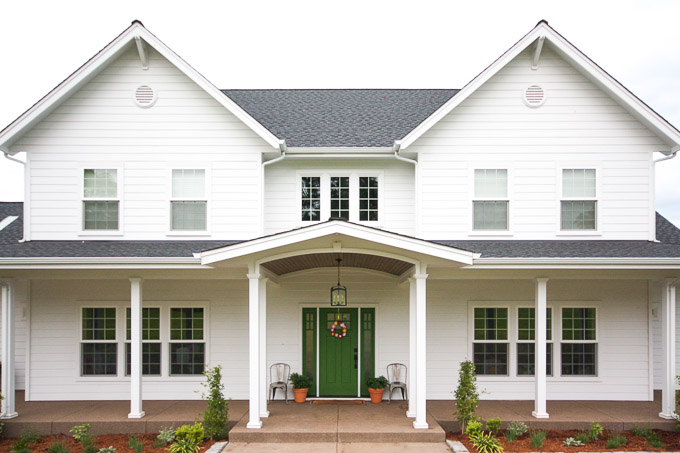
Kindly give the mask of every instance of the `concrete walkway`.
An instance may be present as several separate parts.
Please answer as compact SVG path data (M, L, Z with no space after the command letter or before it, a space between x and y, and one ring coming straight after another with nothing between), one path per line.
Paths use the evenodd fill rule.
M398 443L394 442L378 443L355 443L244 443L229 443L223 451L225 453L254 453L267 452L290 453L363 453L367 452L376 453L451 453L450 449L444 442L438 443Z

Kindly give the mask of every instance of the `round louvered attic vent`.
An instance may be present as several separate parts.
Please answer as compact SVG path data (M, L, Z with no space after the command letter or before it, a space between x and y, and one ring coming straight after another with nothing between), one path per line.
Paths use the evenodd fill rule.
M134 100L138 107L146 108L151 107L156 101L157 97L156 92L150 87L146 85L142 85L137 88L134 93Z
M538 107L544 104L546 96L545 92L541 86L537 85L531 85L524 90L523 95L523 99L526 104L531 107Z

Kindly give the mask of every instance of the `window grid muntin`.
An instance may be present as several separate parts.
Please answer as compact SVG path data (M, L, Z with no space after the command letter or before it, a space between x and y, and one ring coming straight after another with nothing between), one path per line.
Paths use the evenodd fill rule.
M588 200L562 200L560 209L561 213L561 230L597 230L597 202Z
M379 201L379 179L375 176L363 176L359 178L359 221L378 221Z
M91 231L113 231L119 229L120 206L120 202L118 198L118 169L97 169L91 168L83 170L82 230Z
M321 216L321 177L309 177L305 176L301 178L301 221L319 221Z
M508 376L508 343L490 343L473 343L473 359L476 369L476 373L483 376L487 375L504 376Z
M517 376L535 376L535 342L517 342ZM553 376L552 366L553 358L553 343L546 343L546 376Z
M81 340L89 342L100 341L116 341L116 307L83 307L81 310Z
M475 307L473 319L474 337L474 341L508 341L508 307Z
M207 177L205 169L173 169L171 180L170 221L170 229L173 231L207 231L207 208L206 185Z
M349 220L350 212L350 177L330 177L330 199L331 217L341 218Z
M474 200L473 203L473 230L507 230L509 221L509 201Z
M560 229L564 231L594 231L598 229L597 177L597 173L596 169L577 168L575 169L562 169L562 199L560 203Z
M597 376L597 348L597 343L565 343L561 343L561 376Z
M535 307L518 307L517 314L517 341L535 341ZM546 330L546 341L552 341L552 307L547 307L546 314L547 321Z
M85 200L83 203L83 230L118 230L119 226L119 202L107 200Z
M507 169L474 169L474 193L475 199L492 199L490 200L504 199L508 199L508 173Z
M509 230L508 170L507 169L474 169L474 196L472 210L473 215L472 226L473 230Z
M161 376L162 364L162 342L144 342L142 345L142 375L157 376ZM131 342L125 342L126 354L126 377L131 375Z
M90 199L117 199L118 187L117 169L84 169L83 178L83 198Z
M115 342L83 342L81 345L81 376L117 376L117 348L118 344Z
M204 311L203 307L172 307L170 310L170 341L180 341L184 342L191 341L204 341Z
M170 366L170 375L201 375L205 368L205 343L172 342L169 344Z
M597 309L594 307L562 307L561 313L562 315L561 337L563 342L593 342L597 341Z
M596 169L562 169L562 194L563 198L580 199L592 199L596 197Z
M142 307L142 341L160 341L160 308L154 307ZM131 308L126 306L126 340L131 341Z

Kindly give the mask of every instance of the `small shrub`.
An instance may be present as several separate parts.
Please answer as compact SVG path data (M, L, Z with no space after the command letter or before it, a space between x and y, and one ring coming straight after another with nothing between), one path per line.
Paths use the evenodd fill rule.
M663 448L664 446L663 442L661 440L661 436L659 433L651 431L646 437L647 441L649 445L655 448Z
M59 442L54 442L56 443L52 443L48 448L49 453L70 453L70 451L63 443Z
M29 429L22 432L21 436L13 442L12 447L12 451L18 453L30 452L30 444L39 442L42 436L36 431Z
M171 453L197 453L200 448L197 442L191 439L178 439L170 445L169 449Z
M606 442L606 448L610 449L614 449L618 448L622 445L623 445L627 442L626 437L620 434L616 434L608 438Z
M476 374L474 362L468 360L461 362L460 368L458 386L455 392L456 404L456 416L461 428L461 432L466 432L466 427L467 423L475 419L475 413L477 408L479 397L476 386Z
M311 388L311 381L306 375L298 373L291 373L289 377L294 389Z
M30 448L27 446L23 446L23 447L16 449L13 447L11 451L15 453L31 453Z
M512 442L516 440L520 436L524 434L528 431L528 426L524 423L520 421L512 421L508 426L505 432L505 437L508 442Z
M579 432L576 437L576 440L582 443L583 444L589 443L591 440L591 439L588 433L581 431L583 432Z
M572 437L568 437L563 443L564 446L580 446L584 445L583 442Z
M187 440L192 441L197 445L203 441L205 433L204 434L204 429L201 423L197 422L193 425L183 425L178 428L175 432L175 442Z
M157 436L157 440L161 441L164 444L168 444L174 441L175 439L175 434L176 428L172 427L162 427L159 432Z
M641 437L648 437L652 432L651 428L647 425L636 425L631 429L631 433L636 436Z
M474 420L470 421L469 421L467 425L465 430L465 434L471 439L472 439L479 436L482 432L482 423L478 421Z
M83 452L86 453L98 453L99 449L93 443L83 444Z
M37 443L41 440L42 436L40 433L32 429L28 429L23 431L20 437L20 439L24 439L27 443Z
M128 439L128 445L130 449L137 453L141 453L144 449L144 445L142 441L136 436L130 436Z
M112 446L108 446L110 447L106 447L99 449L99 453L116 453L116 451L114 447Z
M83 443L83 439L90 437L89 430L91 425L87 424L77 425L70 429L69 432L72 433L73 438L77 441Z
M500 418L491 418L486 421L486 430L490 431L494 436L496 436L501 428L502 422Z
M166 443L158 438L155 438L152 445L154 449L161 449L165 447L166 445Z
M532 431L530 434L530 443L533 448L541 448L546 437L546 432L544 431L538 430L536 431Z
M502 453L504 450L499 440L491 433L487 433L481 432L480 434L473 438L471 436L470 440L479 453Z
M202 384L208 389L208 393L203 395L203 399L208 400L208 408L203 415L203 419L205 428L205 434L213 440L221 440L227 437L228 411L228 402L224 397L223 393L224 387L221 374L222 366L216 366L211 369L207 370L202 373L207 377L207 382Z
M591 440L591 441L595 441L599 439L599 438L603 433L603 428L599 423L595 422L591 422L590 426L589 427L588 434Z
M381 375L381 376L367 378L366 383L367 387L375 390L378 389L384 389L389 385L389 381L385 377Z

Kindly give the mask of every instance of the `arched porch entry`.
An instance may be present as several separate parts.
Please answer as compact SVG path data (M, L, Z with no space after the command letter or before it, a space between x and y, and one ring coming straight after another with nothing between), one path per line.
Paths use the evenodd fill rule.
M201 253L202 264L218 267L236 267L247 266L249 285L249 428L261 428L263 419L269 416L266 397L268 388L266 352L267 338L267 282L277 284L288 276L317 269L332 269L337 265L336 258L342 258L345 269L357 269L391 276L397 284L408 285L408 325L409 403L407 416L415 418L413 425L417 430L429 427L426 421L426 283L428 266L458 267L472 263L473 253L344 221L330 221L323 223ZM328 343L319 336L322 313L326 317L337 314L318 306L315 315L311 317L317 333L308 340L317 347L343 347L336 353L353 362L355 343L359 362L361 332L346 343ZM307 367L315 367L319 394L337 392L361 392L360 366L357 362L357 375L346 376L347 388L321 387L330 369L320 372L321 354L315 353L317 362L311 365L311 355ZM362 307L348 307L357 309L339 313L348 317L349 322L357 323ZM334 352L327 350L323 357L328 360ZM330 309L330 284L327 295ZM371 313L368 306L363 315ZM319 283L312 279L310 285Z

